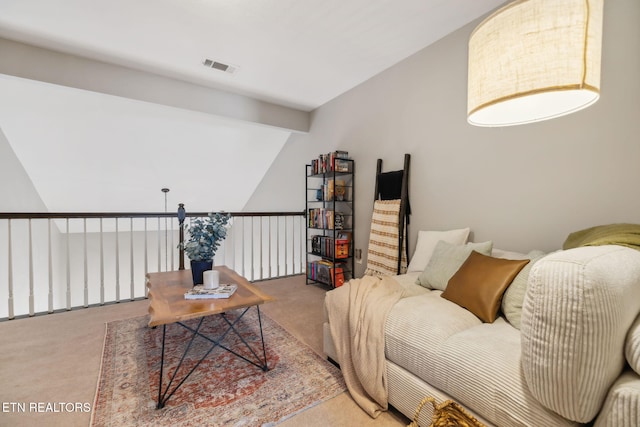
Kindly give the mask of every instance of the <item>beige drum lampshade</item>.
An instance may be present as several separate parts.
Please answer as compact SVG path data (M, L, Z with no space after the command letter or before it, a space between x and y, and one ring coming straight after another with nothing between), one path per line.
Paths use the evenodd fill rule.
M468 120L470 124L480 126L507 126L529 123L559 117L585 108L598 100L600 88L600 70L603 12L603 0L517 0L500 9L483 21L472 33L469 44L468 97Z

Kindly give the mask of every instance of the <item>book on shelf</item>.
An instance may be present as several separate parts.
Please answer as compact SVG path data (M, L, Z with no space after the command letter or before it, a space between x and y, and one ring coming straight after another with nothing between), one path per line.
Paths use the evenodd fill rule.
M341 231L337 233L336 238L340 240L345 240L349 242L352 240L352 233L347 231Z
M339 234L335 240L332 236L315 235L311 237L311 253L315 255L328 258L345 259L349 257L350 251L350 238L343 234Z
M318 261L311 261L307 263L307 278L319 282L338 287L343 285L345 281L345 273L342 264L336 265L330 262L323 260Z
M324 200L327 201L333 201L334 195L334 181L333 179L329 179L324 187Z
M339 287L343 285L345 281L344 274L342 267L336 267L331 269L331 275L333 280L332 283L335 288Z
M336 180L335 185L334 193L336 202L337 201L348 201L347 199L346 188L346 184L345 180Z
M317 265L316 279L315 280L326 284L330 284L330 270L328 266Z
M184 294L184 299L225 299L229 298L234 294L237 289L237 284L221 284L218 288L214 289L206 289L201 285L197 285L195 286Z
M335 212L331 209L319 208L308 208L308 227L312 228L329 229L333 229L340 230L345 228L345 215L340 212Z
M334 228L337 230L341 230L345 228L345 215L339 212L335 212L332 223L329 224L332 226L328 227L332 229Z
M316 192L316 201L333 201L334 197L334 183L333 179L328 179L325 184L321 184L319 189Z
M349 256L349 242L346 240L336 239L335 246L335 258L337 259L341 259L348 258Z
M311 165L311 174L321 174L334 171L341 172L351 172L349 157L347 151L338 150L333 152L325 154L320 154L317 158L312 160Z
M351 162L340 159L335 159L335 163L334 170L337 172L351 172L350 167Z

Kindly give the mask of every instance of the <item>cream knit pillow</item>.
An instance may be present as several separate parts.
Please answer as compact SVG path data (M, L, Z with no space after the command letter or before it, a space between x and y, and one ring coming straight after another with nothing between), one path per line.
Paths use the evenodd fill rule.
M443 241L439 241L434 249L433 254L428 264L415 283L430 289L434 289L445 290L449 280L458 270L474 250L484 255L489 255L492 249L493 243L490 241L479 243L468 243L465 245L454 245Z
M531 260L518 274L506 290L503 296L501 304L501 309L505 317L511 325L520 330L521 320L522 308L527 286L530 271L534 264L546 255L541 251L534 250L523 258Z

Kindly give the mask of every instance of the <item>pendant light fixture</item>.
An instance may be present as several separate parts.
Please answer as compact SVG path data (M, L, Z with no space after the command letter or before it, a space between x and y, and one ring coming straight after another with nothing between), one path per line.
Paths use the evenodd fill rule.
M468 123L479 126L509 126L545 120L569 114L585 108L598 100L600 91L600 80L603 9L603 0L516 0L493 13L474 30L469 40L468 97Z

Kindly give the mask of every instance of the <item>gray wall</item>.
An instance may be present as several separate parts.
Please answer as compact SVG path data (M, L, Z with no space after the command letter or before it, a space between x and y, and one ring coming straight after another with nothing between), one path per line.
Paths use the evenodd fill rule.
M558 249L569 232L595 225L618 222L640 222L640 199L638 189L640 181L640 46L640 3L636 0L608 0L605 5L601 99L593 106L575 114L542 123L506 128L478 128L466 124L467 46L469 35L479 21L465 27L312 112L312 127L308 135L292 135L247 205L245 210L302 210L304 206L304 164L319 154L336 149L348 150L356 162L356 246L366 250L372 207L376 159L382 158L384 170L401 168L404 153L411 153L410 195L413 211L410 229L412 251L418 230L440 230L470 226L474 241L493 240L496 247L518 251Z

